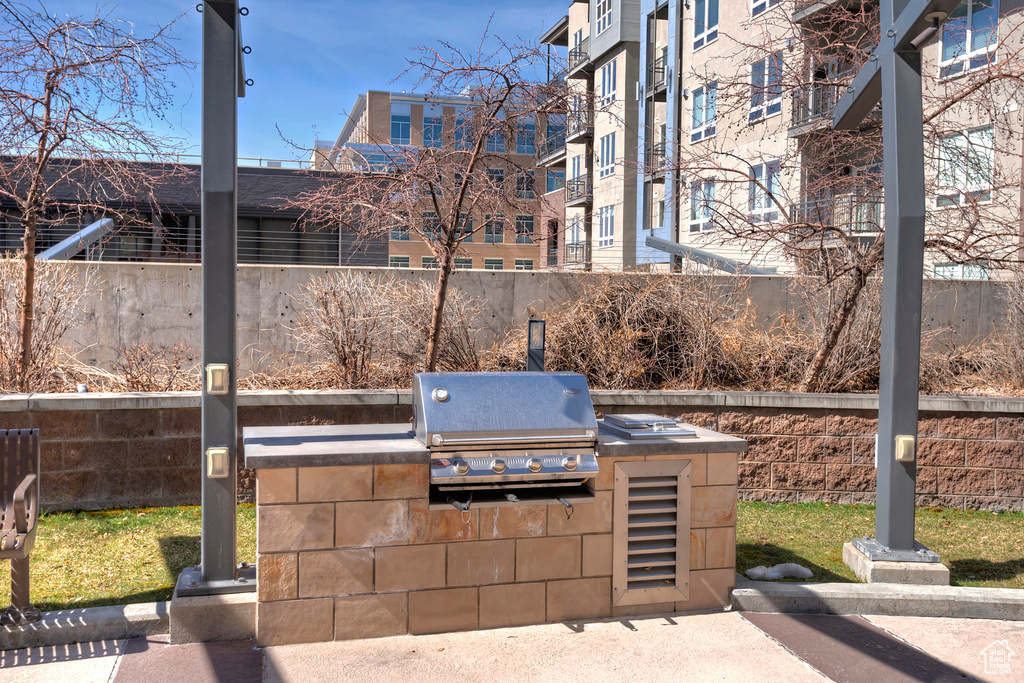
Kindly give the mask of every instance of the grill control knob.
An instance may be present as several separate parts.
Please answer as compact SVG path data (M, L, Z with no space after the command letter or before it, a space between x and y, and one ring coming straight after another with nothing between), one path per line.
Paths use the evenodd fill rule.
M527 462L527 467L530 471L535 473L540 471L543 466L541 460L537 458L532 458Z
M577 459L569 457L563 460L563 466L565 470L570 471L574 471L577 469L578 463Z
M505 472L507 468L506 463L501 460L494 460L491 465L491 470L496 474L501 474Z
M470 469L469 465L467 462L460 460L455 463L454 467L456 472L461 475L464 475L468 473Z

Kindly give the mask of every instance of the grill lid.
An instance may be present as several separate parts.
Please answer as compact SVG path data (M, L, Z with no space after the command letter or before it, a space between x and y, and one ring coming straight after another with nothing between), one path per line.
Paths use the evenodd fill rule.
M584 375L566 372L480 372L476 373L415 373L413 383L414 432L417 438L432 448L478 448L530 444L596 444L597 422Z

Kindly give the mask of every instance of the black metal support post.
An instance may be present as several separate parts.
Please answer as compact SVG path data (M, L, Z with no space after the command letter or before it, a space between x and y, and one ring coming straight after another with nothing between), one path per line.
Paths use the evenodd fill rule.
M854 544L872 560L938 561L938 556L914 542L914 526L921 317L925 215L923 113L920 46L931 37L960 0L880 0L881 40L871 60L861 71L832 114L835 129L855 130L881 97L883 105L883 163L885 198L885 230L877 462L876 539L854 539Z
M528 324L527 359L527 371L544 371L545 329L545 321L542 319L529 319Z
M201 243L202 265L202 365L203 369L202 414L202 506L201 573L202 583L235 581L236 577L236 484L237 458L236 357L237 120L238 44L237 32L238 9L236 0L205 0L203 8L202 98L202 222ZM220 371L220 378L208 371L212 365ZM220 387L211 387L214 378L219 379Z

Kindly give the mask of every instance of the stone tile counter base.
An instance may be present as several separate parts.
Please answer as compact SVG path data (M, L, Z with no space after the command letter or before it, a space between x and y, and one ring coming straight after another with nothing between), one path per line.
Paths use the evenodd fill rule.
M738 452L600 457L593 502L576 504L570 517L563 505L517 505L470 509L467 513L428 507L428 463L262 468L256 470L258 580L257 643L261 646L513 626L584 619L706 609L727 606L734 577ZM612 539L614 464L667 459L688 460L692 477L689 543L689 597L688 601L614 607L612 603L613 546Z

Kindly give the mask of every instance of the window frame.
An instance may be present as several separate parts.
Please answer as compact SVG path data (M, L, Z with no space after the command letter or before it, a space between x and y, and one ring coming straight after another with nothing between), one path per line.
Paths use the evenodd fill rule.
M990 38L983 48L972 48L976 35L976 30L974 26L975 14L980 12L972 11L977 0L962 0L944 24L938 36L939 50L938 70L940 79L954 78L969 72L984 68L996 61L996 50L999 40L999 0L992 0L991 10L995 13L995 25L989 28ZM959 18L953 18L959 8L966 6L963 29L962 41L958 41L961 49L949 57L945 57L947 36L950 36L961 29L954 27Z
M992 192L995 182L995 131L992 123L947 134L940 138L936 154L937 162L935 207L940 208L962 205L969 201L985 203L992 201ZM985 156L988 177L983 181L971 180L971 168L966 166L966 160L962 167L959 159L950 158L949 147L953 148L952 153L965 157L976 153L979 148ZM978 133L987 134L987 145L973 142L971 136ZM965 142L948 145L950 141L961 139ZM952 167L944 170L946 164ZM944 174L948 180L944 182Z
M514 261L514 270L521 271L530 271L534 270L534 260L532 259L516 258Z
M609 0L598 0L595 10L595 21L596 35L600 35L612 25L613 3Z
M716 40L718 36L719 16L720 5L718 0L696 0L696 7L694 11L694 29L693 52ZM714 8L714 16L713 25L710 18L712 4Z
M603 108L616 101L617 95L617 59L613 59L601 67L601 89L599 102L599 106Z
M389 257L389 268L410 268L411 258L407 256L394 255Z
M690 189L690 214L688 222L688 233L695 234L709 232L715 229L714 218L715 186L715 178L698 179L691 182ZM701 210L697 211L698 204L702 205Z
M523 120L516 123L516 153L523 155L534 155L536 152L536 124L534 120Z
M411 111L411 104L399 102L392 102L390 110L390 136L391 144L396 145L411 145L411 124L412 120ZM397 125L399 134L396 139L396 126ZM400 133L405 132L404 138Z
M484 257L484 270L504 270L504 258L492 258ZM496 265L499 267L494 267Z
M782 0L751 0L751 18L755 17L763 13L772 7L780 4Z
M411 241L410 231L411 233L410 227L407 223L406 225L400 226L391 230L389 236L389 241Z
M536 189L535 172L533 169L516 171L516 196L520 199L536 199Z
M485 243L492 244L504 244L504 214L486 214L484 228ZM494 229L497 225L497 230Z
M779 193L779 179L781 167L780 161L775 160L751 165L751 173L756 177L748 181L748 218L751 223L769 223L777 221L779 217L778 207L771 198L772 194L777 197ZM760 185L756 181L760 179ZM763 190L761 185L766 186Z
M597 246L601 248L614 246L615 230L615 204L609 204L598 209L598 220L599 226Z
M444 115L428 116L424 114L423 121L423 147L427 148L436 149L442 148L444 144L443 125ZM430 135L427 134L430 130Z
M750 93L748 122L753 123L782 113L782 77L785 65L783 51L778 50L757 61L750 64ZM760 79L756 75L760 66ZM756 80L761 80L759 85Z
M454 257L452 266L453 270L469 270L473 268L473 257Z
M516 231L515 244L535 244L535 215L516 215L515 220L515 229Z
M691 143L707 139L715 135L717 119L717 82L712 82L694 89L691 94ZM702 99L701 104L698 108L698 98ZM700 115L698 120L698 111Z
M604 178L614 175L615 169L616 132L614 131L600 138L599 163L599 167L598 178Z

